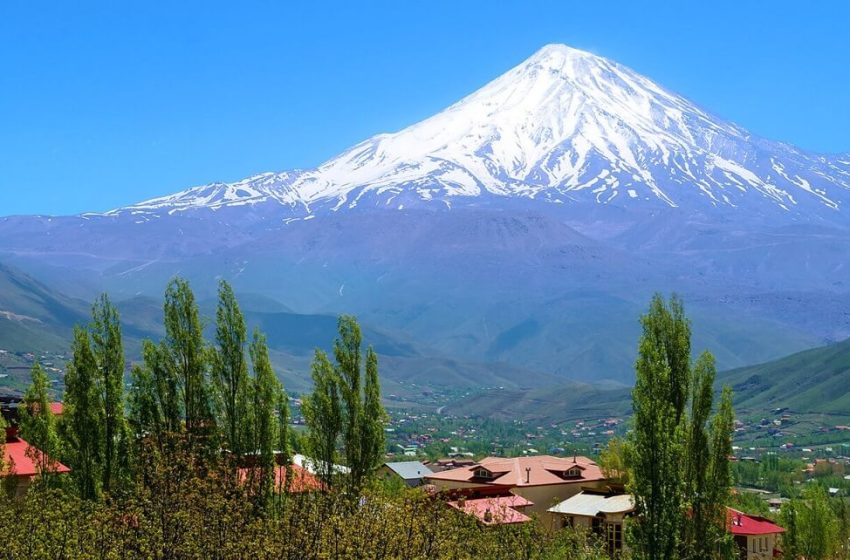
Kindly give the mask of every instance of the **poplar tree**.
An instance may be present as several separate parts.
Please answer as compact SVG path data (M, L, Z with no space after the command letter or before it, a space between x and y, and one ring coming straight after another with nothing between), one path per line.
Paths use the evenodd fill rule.
M359 489L366 474L366 469L363 461L362 436L363 411L361 369L361 353L362 337L360 328L355 318L348 315L341 315L338 321L339 336L334 343L334 354L336 362L336 370L340 385L342 400L344 406L343 423L343 445L346 463L350 470L349 481L354 489Z
M643 328L636 365L636 383L633 391L634 427L628 438L629 487L641 516L631 526L629 534L634 557L638 559L669 560L676 558L709 559L728 554L728 539L725 534L725 505L731 483L729 464L734 417L731 390L725 387L718 412L709 424L713 401L713 386L716 375L714 359L709 352L702 354L692 369L690 362L690 327L680 299L674 296L667 303L657 294L652 301L648 313L640 319Z
M381 402L381 397L377 355L371 345L366 352L366 378L365 382L363 414L361 426L361 452L364 472L366 476L371 476L382 464L386 448L386 442L384 428L387 418L386 412Z
M104 424L102 395L98 389L98 365L91 344L88 332L77 326L74 330L74 339L72 347L72 359L67 368L65 382L64 408L62 423L68 462L80 496L85 499L94 500L98 498L105 479L103 468L105 451L104 440Z
M254 434L253 451L257 453L260 478L260 495L264 500L271 494L273 487L275 467L275 447L279 442L279 424L277 420L277 409L280 401L282 390L279 382L275 376L270 361L265 337L255 330L250 347L250 354L254 371L253 406Z
M165 357L168 361L164 365L175 373L185 427L191 439L196 441L200 435L208 436L212 431L212 419L207 373L208 362L207 349L204 342L200 317L195 297L189 285L185 280L178 278L171 281L166 289L164 309L166 336L164 342Z
M57 432L56 420L50 406L51 402L49 396L49 381L46 374L37 361L33 366L31 372L31 384L25 392L23 400L23 406L20 413L20 428L22 437L42 453L33 452L30 458L37 466L42 477L49 482L56 469L56 461L60 448L60 443Z
M214 354L212 367L213 379L220 412L220 421L226 445L238 457L246 452L248 425L249 376L245 350L247 338L245 321L231 286L222 280L219 286L219 299L216 317L216 348Z
M633 392L634 428L630 434L629 445L629 457L631 465L630 488L641 516L639 520L631 525L630 535L634 556L639 559L656 560L671 560L678 557L678 549L683 526L683 482L682 469L685 456L684 442L686 434L682 420L688 395L689 380L690 326L684 315L680 299L674 296L668 305L657 293L653 298L648 313L641 317L642 331L636 365L636 383Z
M128 468L127 457L127 443L128 431L125 414L124 375L125 361L119 312L104 293L94 304L92 312L91 340L98 374L97 383L100 389L103 414L102 418L103 426L102 435L104 439L103 452L102 485L104 491L109 492L114 490L118 481L124 477Z
M734 424L733 395L731 387L724 386L717 411L711 422L709 434L710 440L710 455L706 477L704 508L705 526L703 556L707 558L714 552L719 551L722 558L724 549L728 552L733 544L726 530L726 504L730 495L733 479L729 459L732 455ZM715 544L712 550L711 543Z
M317 349L311 367L311 374L313 382L313 392L302 400L302 410L308 430L306 440L306 448L314 462L318 475L325 485L331 485L334 472L334 464L337 459L337 446L343 427L339 382L333 367L325 353Z
M690 516L686 516L686 523L684 541L685 554L690 557L702 559L710 558L716 544L707 536L714 521L708 509L711 498L708 494L709 483L707 474L710 454L707 426L711 412L713 397L713 386L716 373L714 358L710 353L704 352L699 358L694 366L692 374L692 389L690 415L688 423L688 435L686 459L685 488L686 496L690 502Z

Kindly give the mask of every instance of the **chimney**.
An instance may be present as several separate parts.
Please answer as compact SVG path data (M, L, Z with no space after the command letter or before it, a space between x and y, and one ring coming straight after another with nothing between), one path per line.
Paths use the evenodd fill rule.
M488 523L492 522L493 518L492 512L491 512L490 508L487 508L484 514L484 521Z
M527 484L530 483L530 473L531 469L530 467L526 467L525 469L526 473L526 481L525 481Z
M18 427L15 425L8 425L5 430L6 442L12 442L17 441L18 437Z

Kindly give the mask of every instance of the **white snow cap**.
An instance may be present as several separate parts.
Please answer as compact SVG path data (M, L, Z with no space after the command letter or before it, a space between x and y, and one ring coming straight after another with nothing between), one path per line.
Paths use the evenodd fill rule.
M376 135L310 171L259 175L231 185L207 185L117 211L208 208L274 202L306 216L320 209L338 210L363 204L391 208L436 202L449 207L484 196L533 198L548 202L569 203L584 200L605 204L678 206L692 204L731 207L768 203L786 210L800 203L835 210L850 193L850 178L845 163L836 158L809 155L790 146L756 138L739 127L718 118L624 66L594 54L558 44L547 45L513 69L434 116L395 133Z

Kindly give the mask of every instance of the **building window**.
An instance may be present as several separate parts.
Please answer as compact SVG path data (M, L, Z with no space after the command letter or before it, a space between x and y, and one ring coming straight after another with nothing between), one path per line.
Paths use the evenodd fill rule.
M622 524L618 523L606 523L606 542L609 555L612 555L622 549Z
M474 474L476 478L488 479L492 478L492 475L488 470L481 468L477 469L476 469Z
M581 477L581 469L573 467L573 468L568 469L565 473L565 477L568 478L577 478Z

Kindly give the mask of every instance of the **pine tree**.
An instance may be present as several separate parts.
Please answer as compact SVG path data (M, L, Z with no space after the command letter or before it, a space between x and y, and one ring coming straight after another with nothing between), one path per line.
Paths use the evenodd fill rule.
M88 332L78 326L74 331L74 339L72 347L72 360L68 365L65 380L64 410L62 422L67 460L72 470L72 476L81 497L88 500L94 500L99 497L104 479L103 472L105 450L103 402L98 383L99 374L97 361L93 352Z
M46 374L36 361L31 371L31 383L24 395L23 404L20 415L20 428L22 437L42 453L34 452L30 459L36 463L43 480L51 483L60 449L60 442L57 431L56 420L50 407L49 388L49 381Z
M653 299L648 313L640 319L643 329L636 366L636 383L633 392L634 427L629 438L630 488L641 516L639 521L632 524L629 534L635 558L643 560L671 560L678 557L678 548L683 526L683 479L682 470L686 432L682 420L686 403L689 373L690 327L682 311L681 301L674 297L668 306L657 294Z
M250 355L254 370L253 409L254 438L253 451L257 453L260 479L260 496L264 499L271 495L273 487L275 467L275 447L279 442L279 426L277 418L277 409L279 405L282 389L273 371L269 357L266 339L259 332L255 330L250 347Z
M98 384L100 388L103 411L103 435L104 440L103 453L102 486L104 491L109 492L113 491L120 480L125 477L128 468L126 451L128 432L125 414L124 375L125 361L119 312L104 293L93 306L92 317L91 336L94 355L97 364Z
M214 355L212 371L220 413L220 422L224 435L225 444L238 457L247 452L248 414L249 383L248 368L245 353L247 338L245 321L231 286L222 280L219 286L219 301L216 316L216 347Z
M334 472L334 465L337 459L337 446L343 427L343 422L340 398L339 380L326 354L320 350L316 350L311 369L313 384L313 392L302 400L302 410L308 430L305 444L308 453L314 462L319 477L326 486L332 483Z
M386 444L384 428L387 419L387 415L381 401L380 383L378 368L378 358L371 345L366 352L366 367L365 394L361 427L362 434L361 439L361 450L364 474L369 477L381 466L386 449Z

